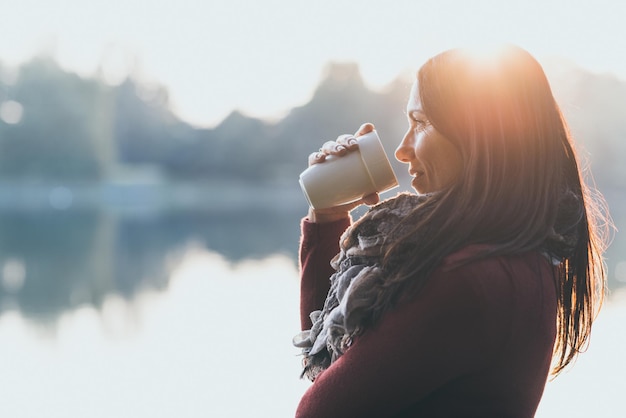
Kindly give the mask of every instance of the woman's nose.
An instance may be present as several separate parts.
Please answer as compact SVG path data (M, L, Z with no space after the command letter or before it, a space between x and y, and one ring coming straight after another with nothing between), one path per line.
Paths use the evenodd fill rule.
M397 148L395 152L395 156L397 160L404 163L408 163L410 160L413 152L412 141L412 133L410 129L405 135L403 139Z

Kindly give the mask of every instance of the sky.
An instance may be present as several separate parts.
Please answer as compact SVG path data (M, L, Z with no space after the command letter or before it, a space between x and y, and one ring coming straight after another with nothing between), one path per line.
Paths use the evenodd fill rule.
M461 46L480 46L486 43L514 43L528 50L541 61L558 56L595 73L610 73L626 81L626 2L607 0L584 2L569 0L532 0L518 1L496 0L351 0L175 0L0 0L0 63L5 68L0 76L8 80L19 65L40 54L52 55L62 67L86 77L99 76L113 85L130 76L148 85L155 83L167 86L173 111L182 119L197 126L213 127L235 109L254 117L278 119L291 108L306 103L322 77L329 62L357 62L368 86L377 90L407 71L414 71L428 58L446 49Z

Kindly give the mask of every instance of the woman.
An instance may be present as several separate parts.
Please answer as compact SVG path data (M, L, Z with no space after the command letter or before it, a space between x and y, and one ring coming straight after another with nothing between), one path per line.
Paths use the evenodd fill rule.
M377 205L352 226L349 211L361 203L375 204L379 196L368 196L356 203L322 210L310 210L302 224L301 257L301 334L293 340L304 352L304 372L313 382L298 406L298 417L533 417L551 368L555 375L564 369L584 347L602 300L605 280L595 209L582 180L573 145L542 68L530 54L517 47L509 46L481 57L466 50L450 50L432 58L419 70L407 107L409 129L396 151L396 158L407 165L417 195L402 194ZM322 164L327 155L343 155L357 147L354 137L345 134L310 156L309 164ZM373 130L372 124L364 124L356 136Z

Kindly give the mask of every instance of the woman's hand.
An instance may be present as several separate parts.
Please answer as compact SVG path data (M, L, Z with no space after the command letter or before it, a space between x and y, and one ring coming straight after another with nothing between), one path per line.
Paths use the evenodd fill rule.
M335 156L340 157L358 148L356 137L372 132L375 129L373 124L369 123L364 123L354 135L342 135L338 137L336 141L329 141L323 144L322 148L317 152L310 154L308 161L309 165L319 164L324 162L327 156ZM309 208L309 212L308 217L309 221L319 223L331 222L350 217L350 211L362 204L373 205L379 202L379 197L377 193L374 193L354 202L329 208L321 209L317 209Z

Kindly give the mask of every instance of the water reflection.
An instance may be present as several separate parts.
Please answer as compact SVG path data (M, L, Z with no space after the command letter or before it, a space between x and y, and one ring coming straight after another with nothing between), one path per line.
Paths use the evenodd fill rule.
M86 304L59 315L55 338L44 335L16 309L0 315L0 358L4 359L0 384L2 396L2 416L22 418L90 418L249 417L293 417L296 405L310 383L298 379L300 360L290 341L298 326L298 277L292 258L285 255L276 255L257 260L232 261L199 247L190 247L169 276L167 292L144 290L131 303L112 293L105 296L100 310ZM624 410L621 379L626 373L623 351L626 341L623 325L626 320L626 299L617 297L608 303L597 324L590 348L568 372L548 384L536 417L621 417Z
M77 301L71 300L78 294L88 295L95 304L101 303L104 286L108 280L105 264L109 259L104 246L102 233L106 226L101 224L99 214L95 213L55 213L51 212L19 213L5 213L0 218L0 265L2 265L2 288L0 292L3 311L17 307L28 316L43 319L74 305Z
M298 326L298 279L293 261L285 255L236 263L200 248L191 248L172 271L167 292L144 291L131 303L113 294L105 296L101 310L85 305L59 315L56 333L52 340L17 311L6 312L0 318L0 357L4 359L0 390L2 394L2 416L21 418L57 417L61 418L104 417L133 418L154 417L292 417L296 405L307 384L298 379L300 359L290 341Z
M62 312L88 305L101 309L106 298L113 295L129 301L144 291L166 289L171 273L189 247L205 248L221 254L229 261L234 262L249 258L260 259L276 253L286 254L295 263L301 212L241 211L214 213L188 211L123 214L99 211L22 211L0 213L0 313L15 309L20 310L24 316L42 323L54 323Z
M173 270L189 247L203 248L220 254L231 262L253 259L261 259L274 254L285 254L295 265L299 234L299 221L306 207L280 211L251 209L210 211L188 210L137 210L124 212L108 210L62 210L69 198L65 190L59 189L54 194L55 210L40 210L0 211L0 313L17 309L26 317L52 327L61 313L87 305L101 309L107 296L114 295L126 300L132 300L145 291L166 289ZM615 289L626 284L622 241L615 241L608 251L610 285ZM360 209L354 215L361 216L365 209Z

